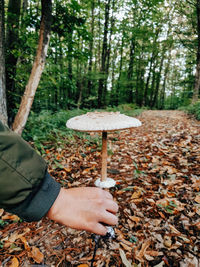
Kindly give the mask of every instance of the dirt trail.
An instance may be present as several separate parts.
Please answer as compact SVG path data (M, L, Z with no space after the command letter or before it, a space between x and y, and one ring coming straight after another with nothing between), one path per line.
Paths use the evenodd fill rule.
M158 125L159 124L163 124L163 118L165 123L166 121L170 123L170 120L174 120L183 121L183 122L188 124L189 125L193 125L196 127L200 127L200 121L198 121L189 116L185 113L183 111L171 110L147 110L142 113L140 117L146 119L144 118L149 118L153 120L157 120Z

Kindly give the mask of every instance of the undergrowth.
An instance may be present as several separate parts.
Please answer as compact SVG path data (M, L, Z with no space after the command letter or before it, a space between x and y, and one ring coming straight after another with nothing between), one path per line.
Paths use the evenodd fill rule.
M74 140L74 135L75 131L71 130L66 127L66 121L75 116L81 115L93 110L81 110L75 109L73 110L61 110L57 112L53 112L48 110L43 111L38 114L33 112L32 111L30 115L27 123L22 135L24 139L32 143L36 150L37 150L41 153L45 152L45 149L52 146L52 142L55 146L61 147L65 144L73 140ZM131 116L138 116L142 111L142 109L138 109L133 105L129 104L125 104L117 107L112 108L110 107L105 110L97 110L100 111L111 111L115 112L118 111L121 113ZM81 137L86 134L80 132L76 132L77 136Z
M189 106L183 107L180 109L185 111L190 115L194 115L194 117L198 120L200 120L200 101L199 101L194 104L190 104Z

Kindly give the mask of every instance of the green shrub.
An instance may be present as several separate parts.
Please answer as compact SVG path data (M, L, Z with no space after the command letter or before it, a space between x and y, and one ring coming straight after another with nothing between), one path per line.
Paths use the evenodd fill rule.
M192 104L187 107L186 108L187 113L191 115L194 115L197 120L200 120L200 101L199 101L194 104Z
M58 112L53 112L45 110L38 114L31 112L27 123L22 135L25 140L34 142L34 147L42 153L44 149L44 143L49 143L47 142L58 144L66 142L73 137L74 132L66 127L66 121L72 117L77 116L83 114L88 111L82 110L77 110L67 111L62 110ZM48 144L45 145L48 146Z

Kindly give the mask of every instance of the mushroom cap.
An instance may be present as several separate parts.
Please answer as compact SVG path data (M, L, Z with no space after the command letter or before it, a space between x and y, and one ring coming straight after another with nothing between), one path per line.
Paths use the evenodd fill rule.
M120 114L120 112L88 112L86 114L74 117L68 120L66 124L67 127L75 130L89 132L94 132L113 131L127 129L135 127L141 126L141 122L137 119L123 114Z

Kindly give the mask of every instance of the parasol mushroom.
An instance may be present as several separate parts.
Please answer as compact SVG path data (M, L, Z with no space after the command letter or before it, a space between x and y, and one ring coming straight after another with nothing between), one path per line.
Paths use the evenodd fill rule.
M135 127L141 126L141 122L138 119L127 116L118 112L89 112L86 114L74 117L68 120L66 124L67 127L78 131L89 132L102 132L102 159L101 178L95 181L95 185L102 188L109 188L115 186L115 181L112 179L107 177L107 132L112 132L112 131L129 129Z

